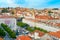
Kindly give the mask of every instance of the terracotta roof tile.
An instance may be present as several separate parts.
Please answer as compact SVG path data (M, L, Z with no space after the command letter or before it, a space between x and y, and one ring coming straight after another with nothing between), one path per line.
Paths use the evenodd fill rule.
M56 23L55 26L60 26L60 23Z
M60 38L60 31L56 31L58 32L49 32L48 34L52 36L56 36L54 37Z
M2 40L4 39L0 37L0 40Z
M44 34L45 33L38 30L33 31L39 33L39 35L41 38Z
M28 36L21 36L17 37L17 39L15 40L33 40Z
M53 18L47 15L36 15L35 18L40 19L48 20L52 20Z

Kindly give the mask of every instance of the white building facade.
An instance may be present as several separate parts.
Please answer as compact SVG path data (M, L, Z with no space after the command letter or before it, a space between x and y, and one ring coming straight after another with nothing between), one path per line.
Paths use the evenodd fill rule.
M3 23L8 25L12 30L16 30L16 19L14 18L0 18L0 24Z

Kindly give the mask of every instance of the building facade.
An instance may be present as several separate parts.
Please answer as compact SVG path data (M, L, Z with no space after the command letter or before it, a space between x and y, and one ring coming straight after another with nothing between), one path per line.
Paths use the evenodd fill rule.
M8 25L12 30L16 30L16 19L14 18L0 18L0 24L3 23Z

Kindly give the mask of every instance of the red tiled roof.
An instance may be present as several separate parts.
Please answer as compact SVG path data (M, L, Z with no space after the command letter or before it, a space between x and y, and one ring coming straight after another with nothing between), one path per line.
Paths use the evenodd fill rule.
M60 23L56 23L55 26L60 26Z
M22 14L22 12L21 11L17 11L18 14Z
M54 37L60 38L60 31L56 31L58 32L49 32L48 34L52 36L56 36Z
M0 37L0 40L2 40L4 39Z
M53 19L53 18L47 15L36 15L35 18L40 19L49 20Z
M21 36L17 37L17 39L15 40L33 40L28 36Z
M39 35L41 38L44 34L44 33L38 30L33 31L39 33L38 37Z

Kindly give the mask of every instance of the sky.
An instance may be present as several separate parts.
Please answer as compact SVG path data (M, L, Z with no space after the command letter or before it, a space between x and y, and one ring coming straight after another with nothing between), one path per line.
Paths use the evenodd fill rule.
M39 9L44 8L60 8L60 0L0 0L0 7L18 7L31 8Z

